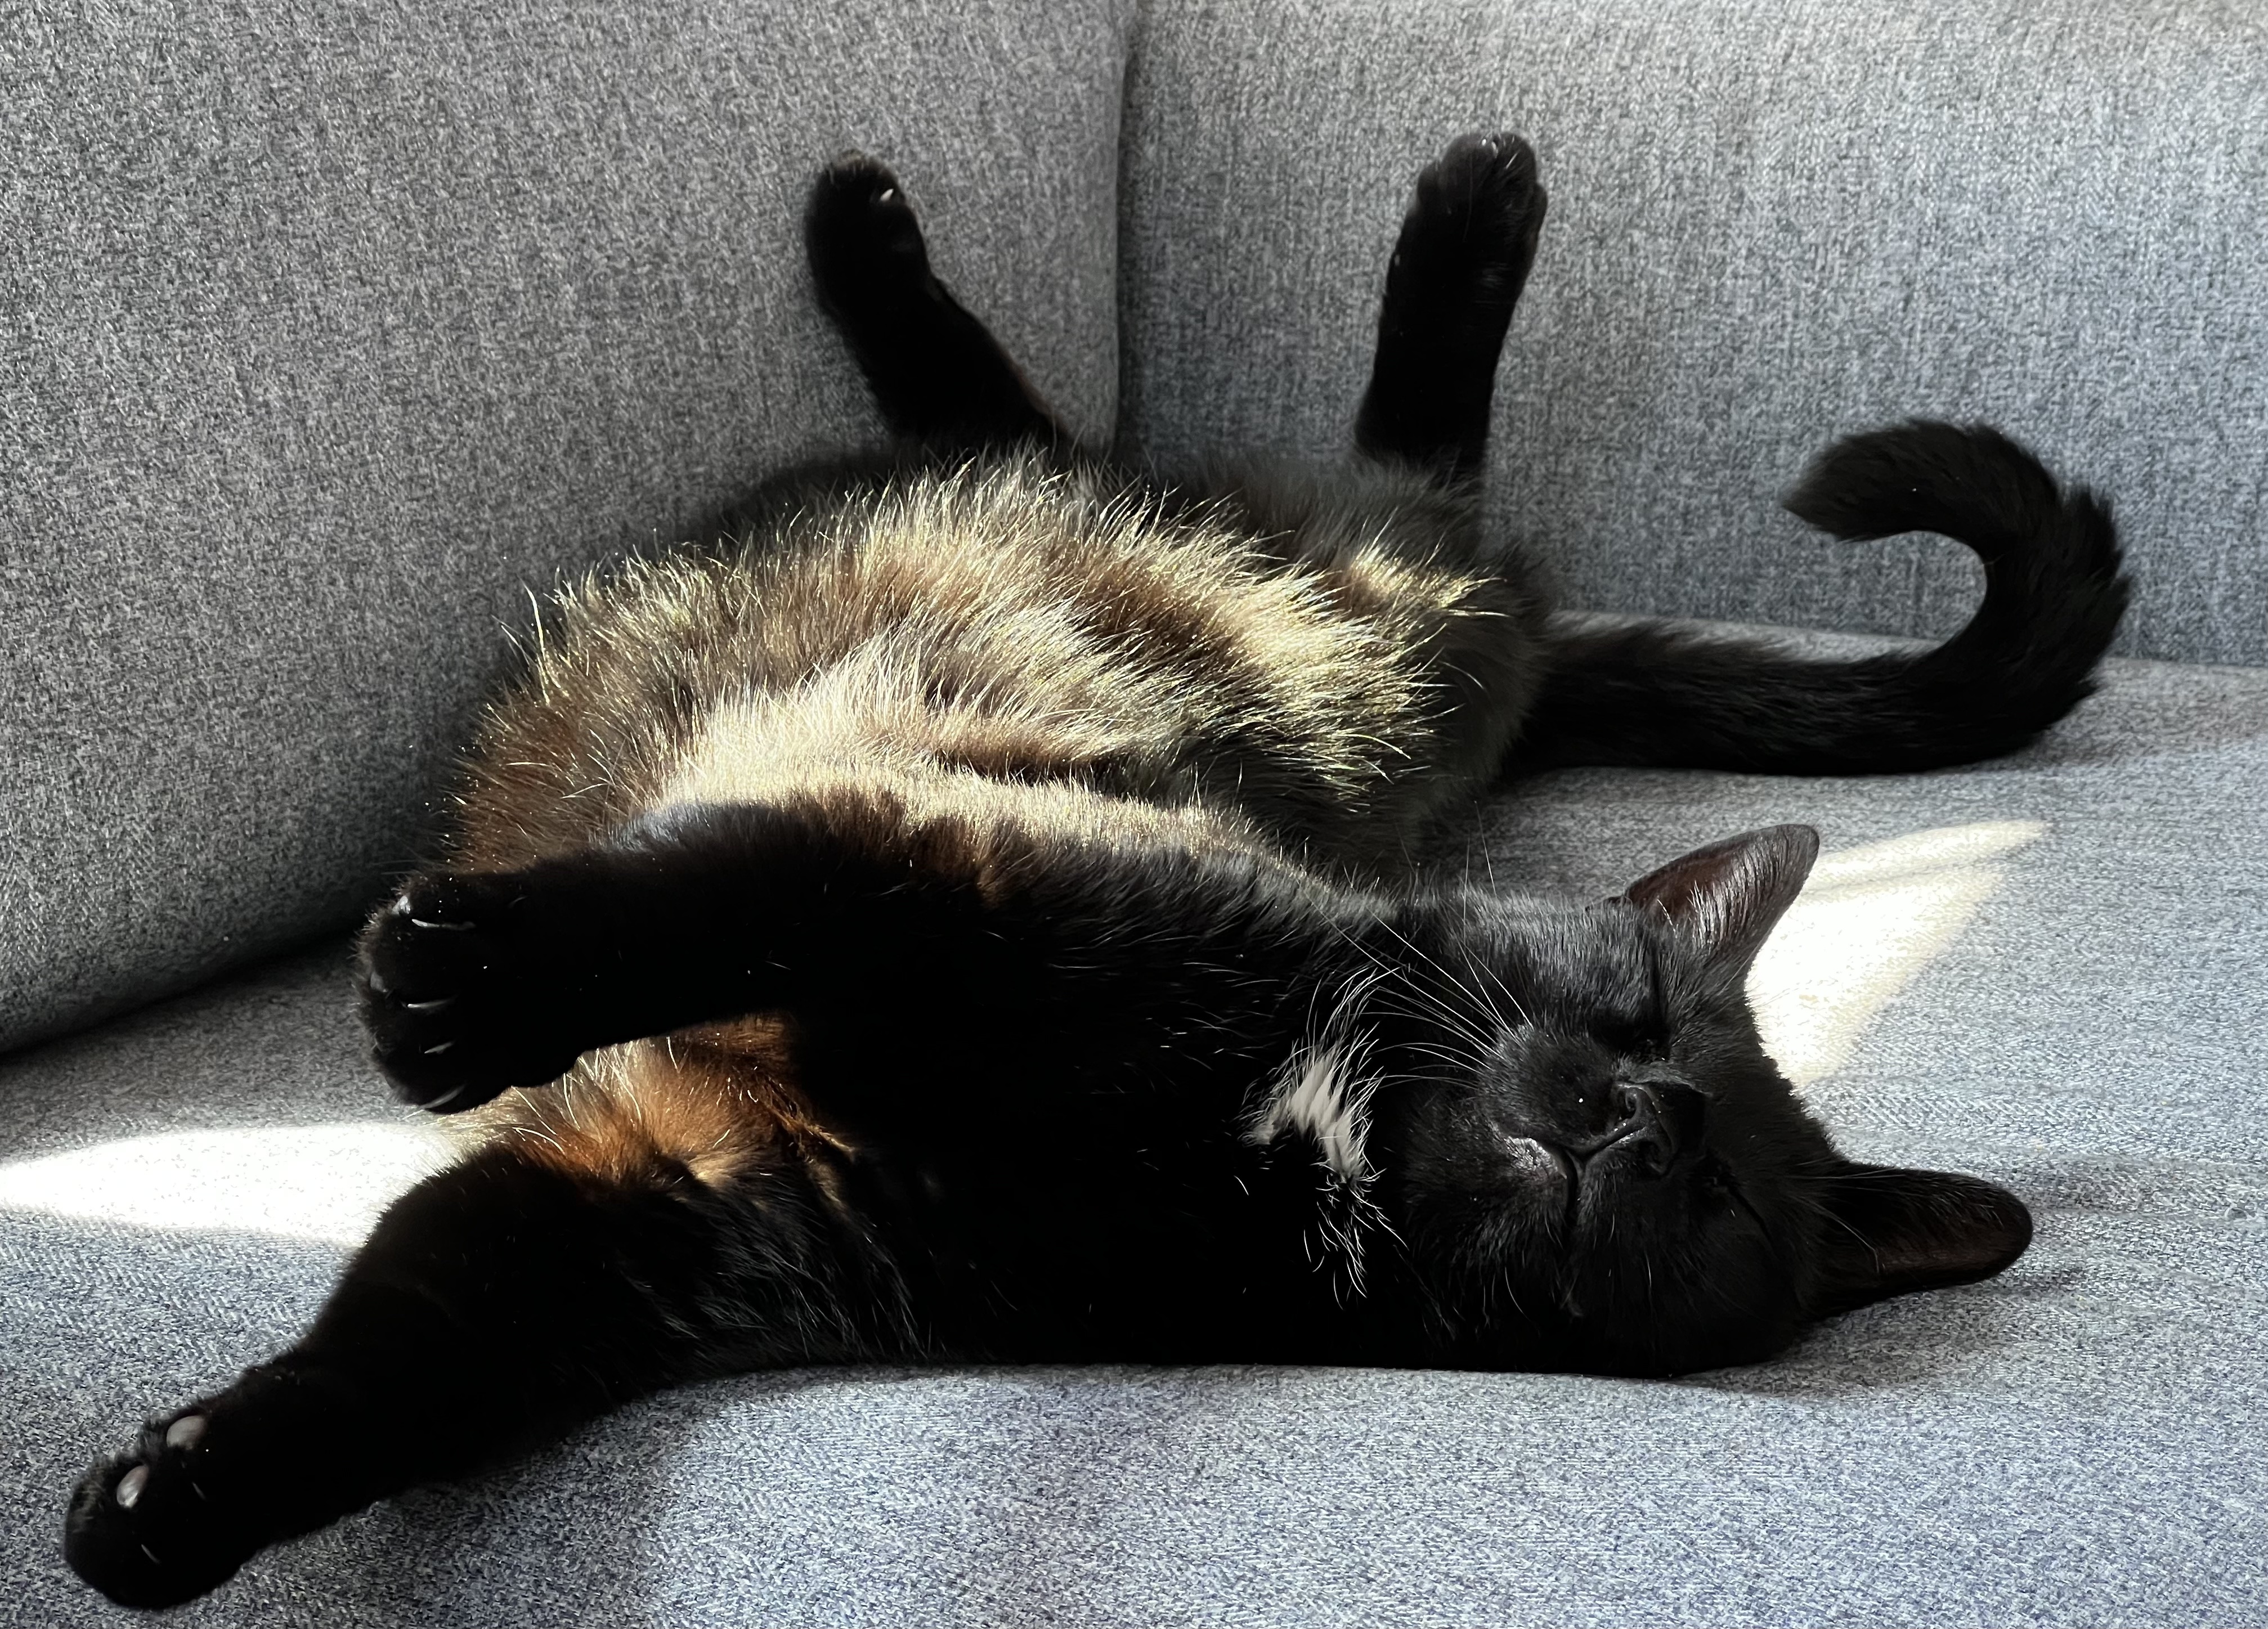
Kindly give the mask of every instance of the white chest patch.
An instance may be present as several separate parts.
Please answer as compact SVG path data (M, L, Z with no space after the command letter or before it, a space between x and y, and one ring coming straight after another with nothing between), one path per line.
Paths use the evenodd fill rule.
M1376 1174L1366 1149L1371 1126L1371 1103L1382 1080L1372 1057L1372 1036L1344 1019L1336 1017L1289 1056L1258 1106L1247 1118L1245 1138L1253 1146L1268 1148L1287 1135L1305 1138L1314 1146L1323 1178L1313 1229L1307 1235L1311 1258L1319 1266L1333 1262L1335 1290L1342 1301L1365 1293L1365 1234L1385 1222L1368 1193Z
M1256 1146L1269 1146L1288 1133L1305 1135L1314 1142L1322 1164L1339 1182L1359 1188L1372 1177L1365 1149L1369 1126L1368 1104L1379 1081L1367 1068L1368 1037L1339 1037L1304 1044L1287 1060L1264 1100L1250 1118L1246 1139Z

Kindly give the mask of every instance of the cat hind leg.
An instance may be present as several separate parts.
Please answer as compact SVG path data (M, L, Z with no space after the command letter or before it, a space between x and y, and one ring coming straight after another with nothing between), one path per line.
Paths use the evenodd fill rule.
M999 344L932 273L919 224L896 176L878 160L853 152L822 171L811 194L805 225L807 256L822 305L850 345L892 433L924 449L953 454L1032 444L1068 446L1072 441Z
M272 1537L281 1537L274 1493L258 1472L247 1478L243 1470L274 1459L272 1442L246 1454L239 1445L234 1417L248 1400L254 1435L289 1435L290 1404L263 1412L257 1398L288 1383L254 1370L222 1398L204 1399L146 1423L134 1449L96 1467L76 1487L66 1516L65 1552L72 1569L119 1604L146 1609L173 1605L208 1591L225 1580ZM228 1422L221 1434L222 1454L211 1453L206 1442L216 1412Z
M1454 481L1472 478L1483 466L1497 366L1513 312L1532 268L1548 202L1533 148L1517 135L1462 136L1420 174L1389 265L1372 376L1356 424L1356 445L1369 457L1411 462Z

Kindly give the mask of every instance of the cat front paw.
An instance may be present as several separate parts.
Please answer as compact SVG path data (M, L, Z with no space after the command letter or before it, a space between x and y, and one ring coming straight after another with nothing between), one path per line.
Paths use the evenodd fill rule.
M134 1450L97 1465L77 1485L65 1518L66 1561L80 1577L120 1605L148 1609L175 1605L205 1593L232 1576L263 1542L253 1526L230 1508L224 1486L213 1483L205 1445L210 1420L202 1404L148 1423Z
M556 923L540 891L513 874L439 874L417 877L367 925L360 944L357 987L374 1060L404 1100L435 1112L457 1112L480 1105L511 1087L541 1085L566 1073L583 1047L567 1037L572 998L561 969L561 935L572 936L572 926Z

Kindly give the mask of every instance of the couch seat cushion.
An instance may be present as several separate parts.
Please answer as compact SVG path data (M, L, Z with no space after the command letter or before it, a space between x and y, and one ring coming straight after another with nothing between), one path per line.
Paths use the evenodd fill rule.
M1995 1281L1862 1310L1771 1364L1675 1381L1276 1369L819 1371L755 1376L641 1403L519 1469L402 1498L260 1559L180 1623L2257 1623L2268 1617L2268 672L2117 663L2105 693L2028 754L1968 771L1861 782L1587 770L1534 781L1490 808L1471 860L1503 882L1606 891L1685 846L1785 818L1817 823L1830 855L1758 968L1756 993L1779 1055L1856 1156L1970 1170L2009 1185L2036 1208L2035 1248ZM433 1156L431 1130L393 1109L360 1056L336 946L321 948L0 1064L0 1267L14 1472L0 1488L0 1537L25 1621L115 1621L60 1565L59 1513L71 1479L147 1409L185 1398L289 1339L381 1200Z

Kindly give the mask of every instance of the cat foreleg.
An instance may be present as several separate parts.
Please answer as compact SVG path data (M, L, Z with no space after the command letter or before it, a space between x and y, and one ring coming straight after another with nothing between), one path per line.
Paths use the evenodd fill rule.
M375 1059L405 1099L442 1112L472 1108L508 1089L556 1080L584 1051L756 1013L792 1014L809 1068L860 1089L902 1072L933 1073L937 1057L989 1058L988 1078L1042 1084L1068 1066L1106 1070L1123 1053L1145 1055L1176 1028L1223 1022L1224 1003L1255 1016L1294 986L1305 960L1336 941L1337 915L1369 907L1288 868L1241 858L1129 853L948 818L913 818L888 798L843 796L807 807L724 803L674 806L603 846L502 873L436 873L416 878L364 930L358 982Z
M751 1172L702 1177L658 1148L630 1146L616 1135L599 1159L572 1147L493 1145L413 1189L387 1212L302 1340L220 1392L150 1420L132 1449L94 1467L74 1490L66 1520L65 1556L79 1575L122 1605L171 1606L215 1588L262 1547L305 1534L404 1488L471 1472L538 1445L640 1394L701 1376L770 1364L858 1357L878 1343L843 1308L892 1305L834 1232L792 1161L761 1172L761 1206L740 1191ZM855 1295L832 1293L845 1271L869 1282Z
M357 980L375 1060L404 1099L437 1112L463 1112L512 1087L549 1083L593 1048L753 1013L870 1002L890 991L902 1015L925 1006L963 1009L984 998L1010 999L1020 980L987 965L1015 949L983 928L988 911L972 875L984 862L958 832L908 828L896 810L848 798L831 812L746 804L681 805L651 817L609 843L508 872L431 873L415 878L364 929Z

